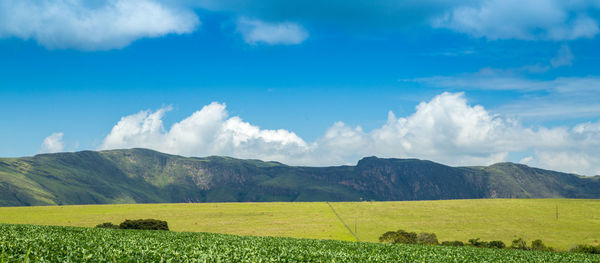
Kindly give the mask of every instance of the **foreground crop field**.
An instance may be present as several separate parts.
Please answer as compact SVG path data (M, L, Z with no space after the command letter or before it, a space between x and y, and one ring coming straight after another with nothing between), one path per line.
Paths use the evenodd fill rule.
M87 228L0 224L0 262L79 262L83 261L104 262L600 262L600 256L587 254L538 252L515 250L485 249L466 247L452 247L409 245L395 245L322 240L301 239L270 237L254 237L201 233L183 233L159 231L122 230Z
M410 231L436 233L439 240L460 240L465 242L469 239L478 237L484 240L501 240L508 244L518 236L527 240L542 239L544 243L557 249L566 250L577 244L588 244L597 245L600 238L600 200L544 199L488 199L478 200L414 201L406 202L351 202L331 204L350 229L356 233L361 241L376 242L380 235L389 230L404 229ZM304 238L350 240L356 240L335 215L327 203L317 202L313 203L221 203L102 205L73 206L19 207L0 207L0 223L84 226L89 227L104 222L120 223L125 219L154 218L168 221L171 230L177 231L222 233L257 236L275 236ZM559 218L556 220L556 205L559 209Z

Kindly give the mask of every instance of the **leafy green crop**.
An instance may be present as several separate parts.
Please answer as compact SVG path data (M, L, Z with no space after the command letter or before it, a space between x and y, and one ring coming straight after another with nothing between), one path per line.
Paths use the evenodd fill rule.
M87 228L0 224L0 262L191 262L600 262L600 256L565 252L559 253L474 248L470 247L450 247L415 245L396 245L320 240L266 237L249 237L219 234L199 233L185 233L154 231Z

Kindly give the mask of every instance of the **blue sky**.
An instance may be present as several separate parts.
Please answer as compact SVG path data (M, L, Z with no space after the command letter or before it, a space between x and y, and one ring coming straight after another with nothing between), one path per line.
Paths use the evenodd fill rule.
M376 2L368 1L194 1L124 0L102 1L22 1L0 0L0 109L4 113L0 121L0 156L26 156L47 152L142 147L189 156L222 155L273 160L302 165L327 165L350 164L367 155L386 157L415 157L455 165L485 165L501 161L510 161L587 175L600 174L600 44L598 25L600 6L597 2L541 0L522 3L513 0L463 1Z

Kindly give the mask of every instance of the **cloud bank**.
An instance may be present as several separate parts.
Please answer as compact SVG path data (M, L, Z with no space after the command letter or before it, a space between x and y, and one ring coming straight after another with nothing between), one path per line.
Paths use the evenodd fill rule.
M504 39L543 40L560 41L595 37L598 33L598 13L600 6L597 0L564 1L560 0L538 0L530 1L508 0L474 0L456 1L434 0L410 1L379 1L357 0L340 1L336 0L328 1L296 0L283 1L271 0L204 0L193 2L196 7L213 11L230 12L242 16L248 16L270 21L282 21L289 20L314 25L331 25L353 30L357 30L397 32L409 27L418 26L429 26L448 29L475 37L484 37L490 40Z
M475 37L484 37L491 40L504 39L539 40L552 40L557 41L581 38L591 38L597 35L599 30L597 20L591 17L592 10L597 10L600 6L597 1L578 1L544 0L527 1L511 0L482 0L475 4L458 6L447 12L442 16L434 19L433 27L446 28L459 32L465 33Z
M54 133L44 139L43 142L41 146L40 153L47 153L62 152L64 149L64 142L62 141L63 135L62 131L57 133Z
M30 0L0 0L0 37L15 37L27 40L32 39L44 46L51 49L58 49L71 48L83 50L103 50L121 48L140 38L163 36L167 34L183 34L192 32L201 23L193 10L171 6L152 0L111 0L105 1L59 0L38 1Z
M289 130L267 130L243 121L239 116L229 117L224 104L212 103L168 128L164 127L162 118L169 109L165 108L154 111L143 111L122 118L105 138L101 149L144 147L169 153L190 156L225 155L241 158L253 158L278 161L295 165L331 165L355 163L359 158L372 155L401 158L413 157L432 160L453 165L483 165L510 160L511 155L528 155L521 161L530 165L589 175L600 174L600 127L600 123L585 123L573 127L535 128L524 127L516 121L491 114L481 105L469 105L463 93L443 93L428 101L420 103L412 115L398 118L390 111L385 125L368 132L359 127L350 127L340 121L334 124L315 142L307 142Z
M312 28L341 28L346 32L357 30L361 32L400 32L407 28L418 26L449 29L453 31L491 40L508 39L560 41L594 37L599 33L598 18L600 4L594 0L569 1L551 0L520 1L516 0L476 0L456 1L434 0L412 1L369 1L365 0L333 1L293 0L288 1L266 0L177 0L173 1L155 0L115 0L99 1L77 0L0 0L0 38L14 37L27 40L31 39L50 49L73 48L83 50L105 50L124 47L139 39L157 37L169 34L184 34L193 32L200 23L196 11L222 13L238 19L238 30L248 44L299 44L309 36L304 26L308 25Z
M263 43L272 45L279 44L289 45L292 44L299 44L308 38L308 32L301 26L295 23L286 22L280 23L268 23L255 19L250 19L243 17L237 21L237 29L242 35L246 43L251 44Z

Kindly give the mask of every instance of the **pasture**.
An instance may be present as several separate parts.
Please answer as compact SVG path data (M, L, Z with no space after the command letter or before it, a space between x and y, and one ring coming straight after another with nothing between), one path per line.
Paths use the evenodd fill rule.
M137 204L56 206L28 207L0 207L0 223L93 227L97 224L105 222L119 223L126 219L153 218L167 221L171 230L181 232L206 232L254 236L269 236L356 241L350 231L355 232L360 241L377 242L380 235L389 230L403 229L408 231L436 233L439 240L460 240L464 242L471 238L480 238L484 240L501 240L508 244L518 236L528 240L541 239L546 244L560 250L566 250L577 244L597 245L600 238L600 200L550 199L481 199L473 200L416 201L398 202L342 202L330 203L349 228L343 225L326 202L302 203L225 203ZM555 212L558 205L558 220Z

